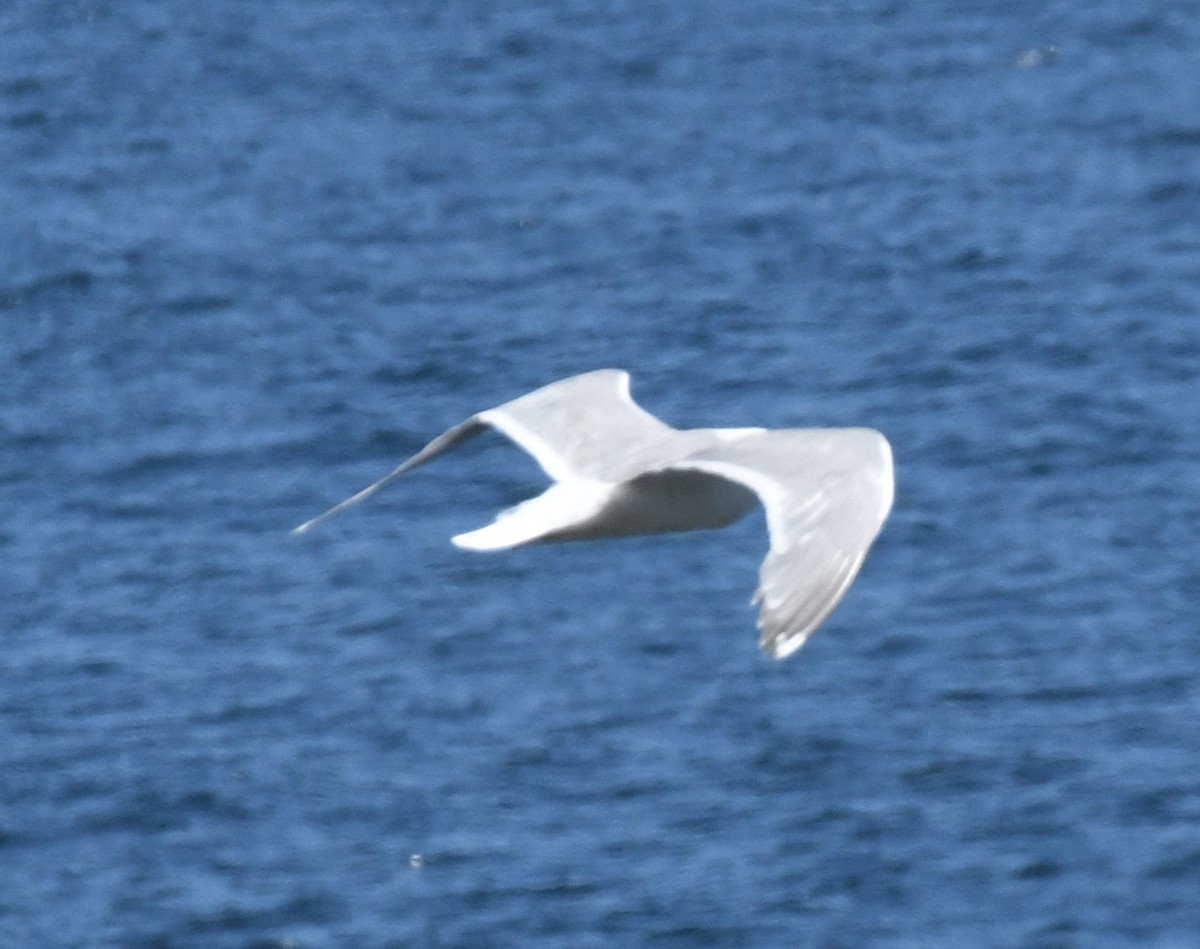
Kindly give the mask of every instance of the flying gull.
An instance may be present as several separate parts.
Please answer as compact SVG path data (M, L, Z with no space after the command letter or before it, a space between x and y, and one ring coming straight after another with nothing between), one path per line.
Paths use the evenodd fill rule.
M488 428L498 430L531 455L554 482L544 493L500 513L490 525L451 538L456 547L478 551L505 550L535 543L618 537L723 527L738 520L760 502L765 508L770 544L753 602L759 605L760 647L777 660L796 651L842 599L891 509L894 487L892 457L888 441L878 432L867 428L769 430L758 428L676 430L633 403L626 371L604 369L565 379L478 414L443 433L379 481L294 529L296 535L371 495L396 478Z

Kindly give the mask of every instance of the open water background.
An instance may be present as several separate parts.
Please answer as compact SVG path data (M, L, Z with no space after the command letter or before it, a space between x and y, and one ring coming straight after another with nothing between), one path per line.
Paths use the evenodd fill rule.
M504 2L7 1L0 9L0 938L3 946L884 946L1200 946L1200 8L1151 2ZM749 598L765 544L761 515L723 532L470 557L447 540L542 486L535 465L501 439L463 449L302 540L286 533L467 415L567 374L608 365L630 369L640 402L676 426L866 424L887 433L898 461L896 510L846 601L796 658L777 665L757 654Z

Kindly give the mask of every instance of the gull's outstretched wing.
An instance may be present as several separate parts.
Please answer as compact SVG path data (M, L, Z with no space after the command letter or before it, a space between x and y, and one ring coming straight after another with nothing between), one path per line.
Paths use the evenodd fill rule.
M378 481L293 530L300 535L330 517L367 498L408 471L435 458L488 427L497 429L531 455L554 481L563 481L579 477L614 483L639 472L661 459L663 436L675 431L634 403L629 394L629 375L622 370L597 370L553 383L501 405L481 412L443 433Z
M614 483L640 473L662 459L664 439L676 431L631 401L628 373L607 368L576 376L543 387L493 409L479 413L475 418L498 429L531 455L554 481L582 477Z
M486 428L477 415L453 427L431 441L417 453L403 462L381 479L335 505L326 511L293 529L291 534L298 535L304 533L325 520L366 499L408 471L429 461L482 431Z
M760 583L753 602L759 604L760 647L778 660L797 650L841 600L891 509L894 487L891 449L882 434L869 429L813 429L760 432L737 437L670 465L674 468L695 468L728 478L754 490L765 507L771 546L760 570Z

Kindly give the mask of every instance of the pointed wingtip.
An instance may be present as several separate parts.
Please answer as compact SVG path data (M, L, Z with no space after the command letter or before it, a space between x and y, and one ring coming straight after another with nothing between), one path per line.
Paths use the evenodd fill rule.
M760 641L760 645L763 651L772 659L776 661L781 661L788 658L800 649L810 636L806 634L789 638L768 639L764 636Z
M790 631L785 628L771 626L760 613L758 624L759 634L759 645L762 651L773 660L781 661L789 657L803 647L815 630L815 626L804 629Z
M314 517L306 521L294 528L288 533L292 536L300 536L306 534L314 527L328 519L348 506L352 502L348 501L335 506L321 514Z
M387 475L319 515L294 528L290 533L294 536L302 535L317 525L368 498L406 472L432 459L483 429L482 416L472 416L465 421L453 427L431 441L415 455L398 465Z

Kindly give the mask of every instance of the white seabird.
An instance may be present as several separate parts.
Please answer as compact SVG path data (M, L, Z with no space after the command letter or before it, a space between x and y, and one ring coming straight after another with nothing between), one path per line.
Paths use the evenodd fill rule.
M765 509L770 542L753 603L759 604L760 647L779 660L796 651L842 599L892 507L894 488L891 446L880 432L865 428L769 430L758 428L676 430L636 405L629 394L629 374L607 368L565 379L473 416L440 435L382 479L293 530L295 535L375 493L389 482L491 426L529 453L554 482L543 494L501 512L490 525L451 538L459 548L483 551L509 549L534 543L605 538L723 527L741 518L760 501Z

